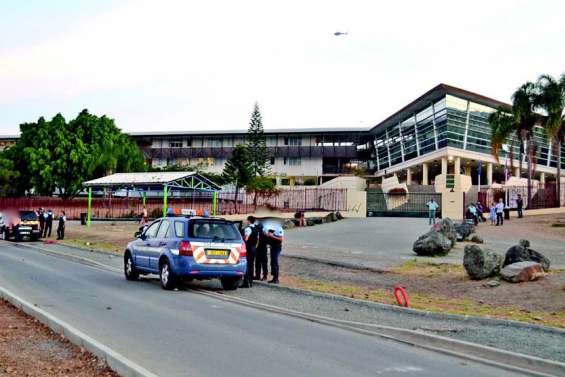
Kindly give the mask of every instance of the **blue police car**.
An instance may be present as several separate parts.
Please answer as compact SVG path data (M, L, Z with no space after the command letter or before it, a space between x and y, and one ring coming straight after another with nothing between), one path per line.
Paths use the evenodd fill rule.
M154 221L139 234L137 239L128 244L124 256L124 272L127 280L137 280L140 275L151 274L159 274L162 288L169 290L175 288L180 279L191 280L198 280L219 278L224 289L229 290L237 289L246 271L246 251L245 244L237 227L232 222L217 218L200 218L164 217Z

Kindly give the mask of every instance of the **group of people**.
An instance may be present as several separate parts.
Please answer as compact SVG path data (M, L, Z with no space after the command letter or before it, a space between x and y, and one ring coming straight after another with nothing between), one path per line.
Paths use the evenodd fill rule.
M37 212L41 234L43 238L50 238L51 236L54 217L54 212L50 209L46 210L43 208L39 208ZM63 240L65 235L66 216L65 211L61 210L58 219L58 224L56 232L57 234L57 240Z
M503 199L499 198L498 202L493 201L488 209L490 225L503 226L504 220L504 212L507 207L506 206ZM467 208L465 212L465 219L470 223L477 225L481 222L486 222L487 220L484 216L485 210L484 206L479 202L475 203L471 203ZM436 212L440 205L432 198L426 205L428 207L429 219L429 225L435 224L436 216ZM523 201L522 196L518 193L516 201L516 206L518 218L523 218Z
M268 249L270 249L270 263L272 279L267 282L274 284L279 284L279 257L282 250L282 244L284 240L284 232L281 225L275 224L271 224L267 227L257 221L254 216L248 216L244 230L243 235L247 251L247 270L244 280L243 287L248 288L252 286L254 280L259 280L266 281L268 278Z
M507 207L504 202L503 198L499 198L498 202L493 201L488 209L490 225L503 226L504 220L504 212ZM470 204L466 211L465 217L467 221L472 222L476 225L480 222L484 222L488 221L484 217L485 210L481 203L477 202L476 204ZM516 200L516 206L518 218L523 218L523 199L519 193Z

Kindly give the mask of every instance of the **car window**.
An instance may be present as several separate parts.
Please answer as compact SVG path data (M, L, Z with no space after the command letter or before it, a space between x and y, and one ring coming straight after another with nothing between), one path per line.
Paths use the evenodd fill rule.
M178 238L184 238L185 236L185 223L181 221L175 221L174 224L175 236Z
M160 222L161 221L157 221L153 223L146 229L146 230L144 234L146 238L154 238L156 237Z
M37 216L35 212L31 211L20 211L19 214L21 220L24 221L32 221L37 220Z
M240 235L233 223L226 222L207 221L198 221L192 222L189 231L190 237L214 240L240 240Z
M166 220L161 221L161 225L157 234L157 238L161 239L166 238L167 238L168 234L168 231L170 226L170 222Z

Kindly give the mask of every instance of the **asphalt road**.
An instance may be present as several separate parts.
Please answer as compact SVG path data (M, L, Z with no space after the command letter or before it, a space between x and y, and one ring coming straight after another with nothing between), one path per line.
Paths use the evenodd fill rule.
M161 290L157 281L127 282L121 274L47 255L0 241L0 285L49 312L160 376L214 376L233 375L256 376L406 376L515 376L519 375L480 364L390 341L222 301L187 290L168 292Z

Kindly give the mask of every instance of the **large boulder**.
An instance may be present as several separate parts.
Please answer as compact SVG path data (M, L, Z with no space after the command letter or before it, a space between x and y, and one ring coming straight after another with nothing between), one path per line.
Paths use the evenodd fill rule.
M469 238L469 237L475 230L475 226L472 224L463 223L459 223L454 225L456 231L457 237L457 241L463 241Z
M505 280L514 283L524 282L531 281L535 280L544 276L543 268L539 263L528 261L514 263L508 265L501 270L501 277Z
M333 212L329 212L323 219L323 221L326 223L333 222L337 221L337 217L335 213Z
M515 263L529 261L539 263L545 271L548 271L550 267L550 260L542 254L530 248L530 242L527 240L521 239L518 245L515 245L508 249L505 256L503 267Z
M290 229L295 228L296 225L295 224L293 220L294 219L286 219L283 224L283 229Z
M478 280L487 278L498 274L500 271L502 261L502 257L493 251L484 249L477 245L467 245L464 249L463 265L470 278Z
M475 233L470 236L470 241L472 242L481 244L485 242L484 241L482 237Z
M336 215L337 220L343 220L344 218L344 217L340 211L338 211L337 210Z
M417 255L422 256L441 256L445 255L449 252L453 245L452 241L442 233L434 230L430 230L429 232L421 236L415 241L413 246L413 250Z
M442 219L439 223L435 225L433 229L436 230L440 233L442 233L445 237L451 241L451 246L452 248L455 244L457 239L457 234L454 222L449 218L444 218L446 219Z

